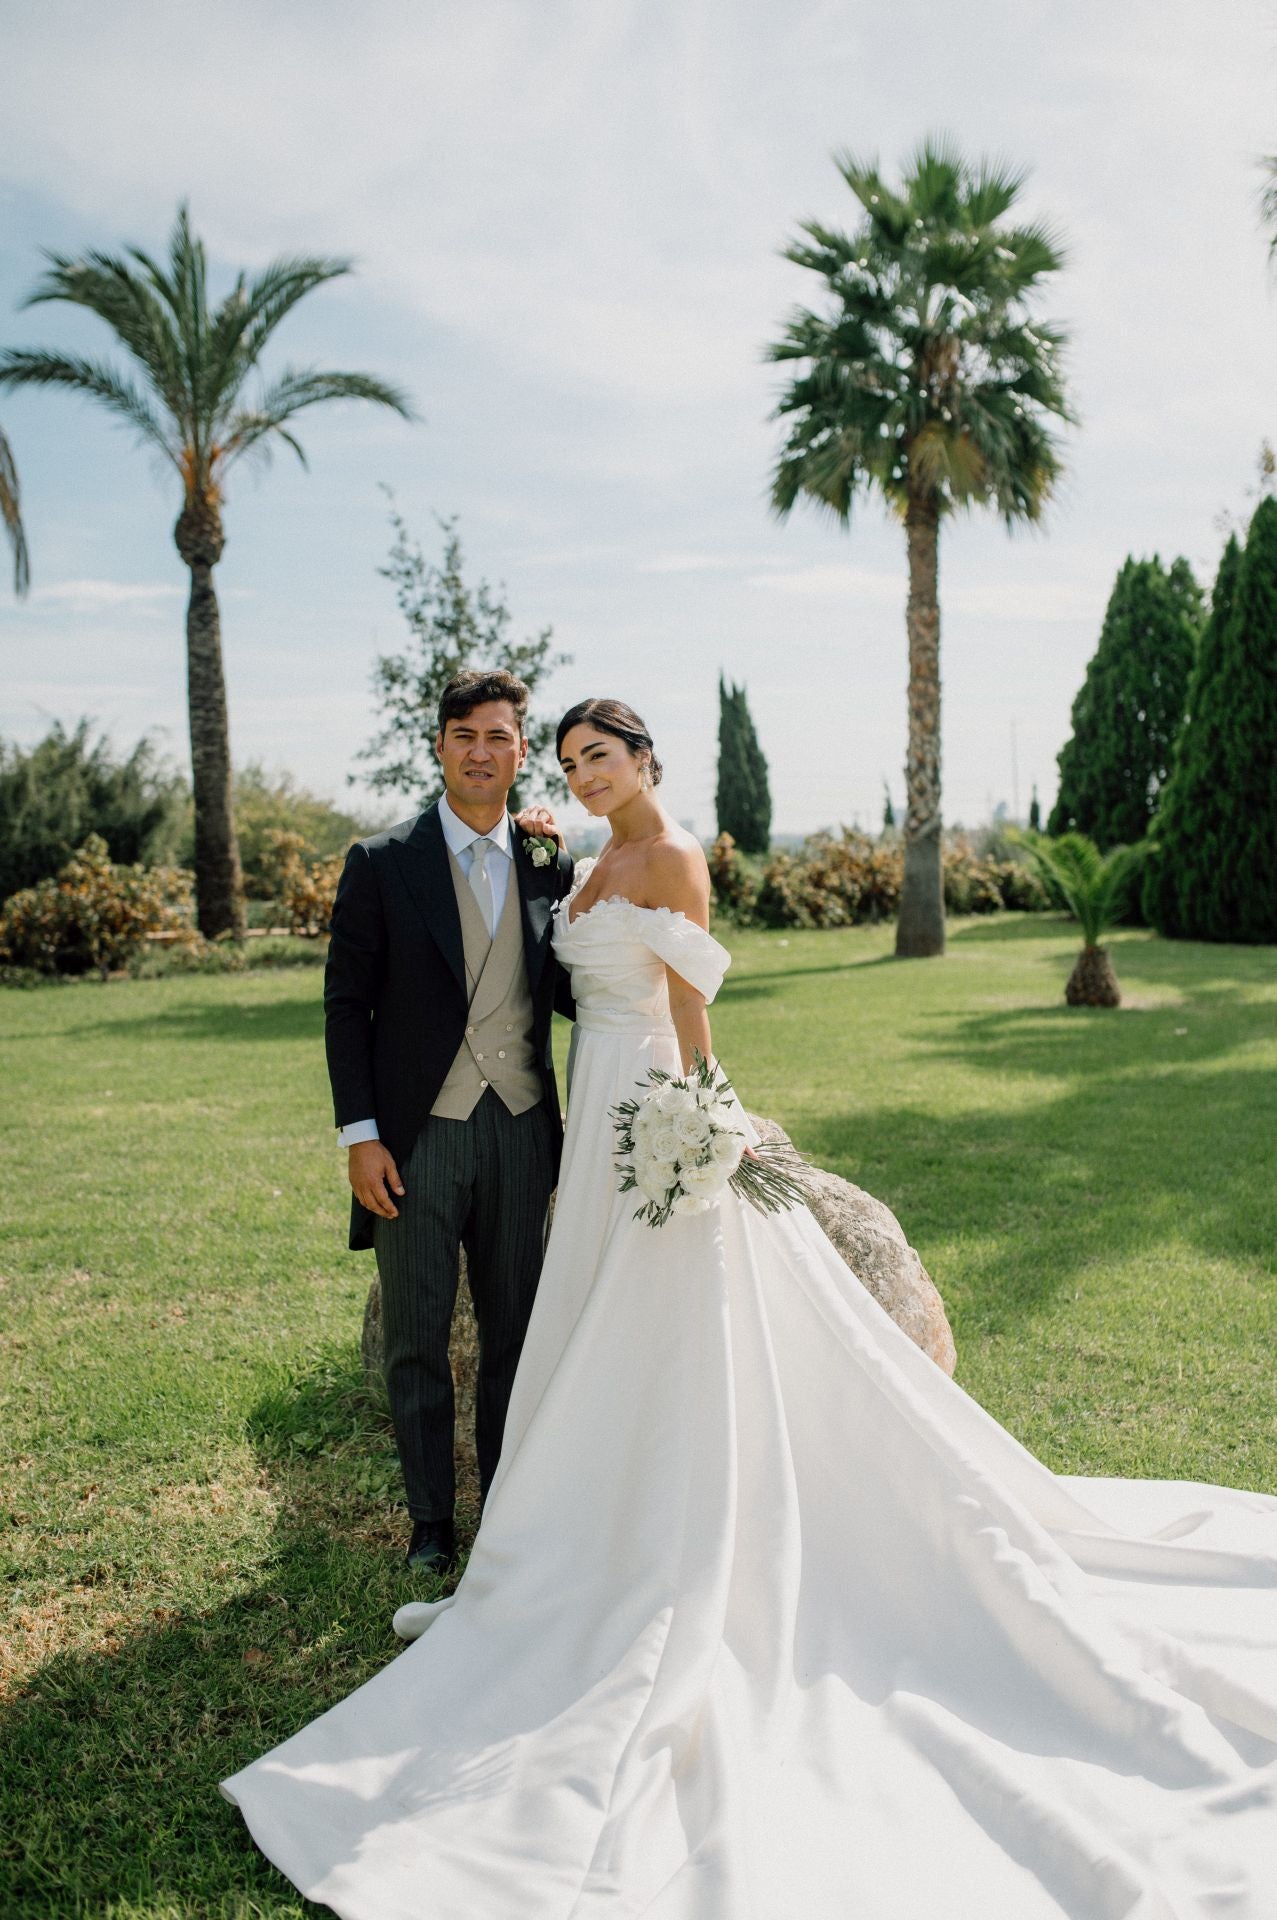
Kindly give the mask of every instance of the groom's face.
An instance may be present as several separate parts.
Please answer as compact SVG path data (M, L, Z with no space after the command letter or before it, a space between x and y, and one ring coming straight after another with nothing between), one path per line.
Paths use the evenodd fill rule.
M435 743L449 799L467 807L502 809L526 757L527 748L514 707L506 701L494 701L479 705L460 718L450 718Z

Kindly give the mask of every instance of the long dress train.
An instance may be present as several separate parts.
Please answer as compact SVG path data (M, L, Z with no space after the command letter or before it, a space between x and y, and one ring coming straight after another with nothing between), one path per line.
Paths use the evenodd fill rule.
M224 1783L259 1845L305 1894L353 1920L1269 1920L1277 1913L1277 1498L1199 1484L1054 1476L899 1332L804 1211L762 1217L730 1193L716 1210L650 1230L616 1190L609 1111L653 1065L678 1066L665 986L666 963L712 998L729 960L724 948L679 914L606 899L555 930L557 954L571 968L579 1015L556 1221L511 1404L501 1464L464 1579L418 1640L353 1695Z

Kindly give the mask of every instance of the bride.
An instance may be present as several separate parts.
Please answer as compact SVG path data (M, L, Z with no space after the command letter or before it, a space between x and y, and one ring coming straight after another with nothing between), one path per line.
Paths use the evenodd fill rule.
M262 1849L306 1895L351 1920L1116 1920L1267 1920L1277 1909L1277 1498L1191 1483L1084 1479L1050 1473L914 1346L851 1274L805 1209L763 1217L729 1191L716 1209L650 1229L618 1191L610 1112L654 1066L676 1071L711 1050L708 1012L730 958L708 931L708 879L699 846L658 805L659 765L643 722L617 701L584 701L560 723L557 748L572 791L613 833L598 861L581 863L553 937L577 999L567 1134L554 1227L509 1411L502 1461L458 1592L398 1623L415 1641L369 1684L223 1784Z

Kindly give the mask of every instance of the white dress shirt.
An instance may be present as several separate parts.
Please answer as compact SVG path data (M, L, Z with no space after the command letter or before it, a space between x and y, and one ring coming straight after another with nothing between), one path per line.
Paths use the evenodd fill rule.
M511 842L509 813L503 811L497 823L487 835L492 850L487 857L487 873L492 893L492 922L488 931L494 937L504 907L512 869L513 851ZM438 813L445 841L449 850L457 859L467 879L474 860L474 843L482 836L459 817L451 807L446 794L439 801ZM337 1130L338 1144L344 1148L380 1138L375 1117L347 1124Z

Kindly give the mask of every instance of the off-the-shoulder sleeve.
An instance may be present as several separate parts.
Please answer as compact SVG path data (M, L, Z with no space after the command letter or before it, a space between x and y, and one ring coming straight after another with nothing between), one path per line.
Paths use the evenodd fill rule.
M682 978L704 995L707 1003L713 1000L731 963L731 956L726 948L684 915L665 908L639 910L635 915L636 930L645 944Z

